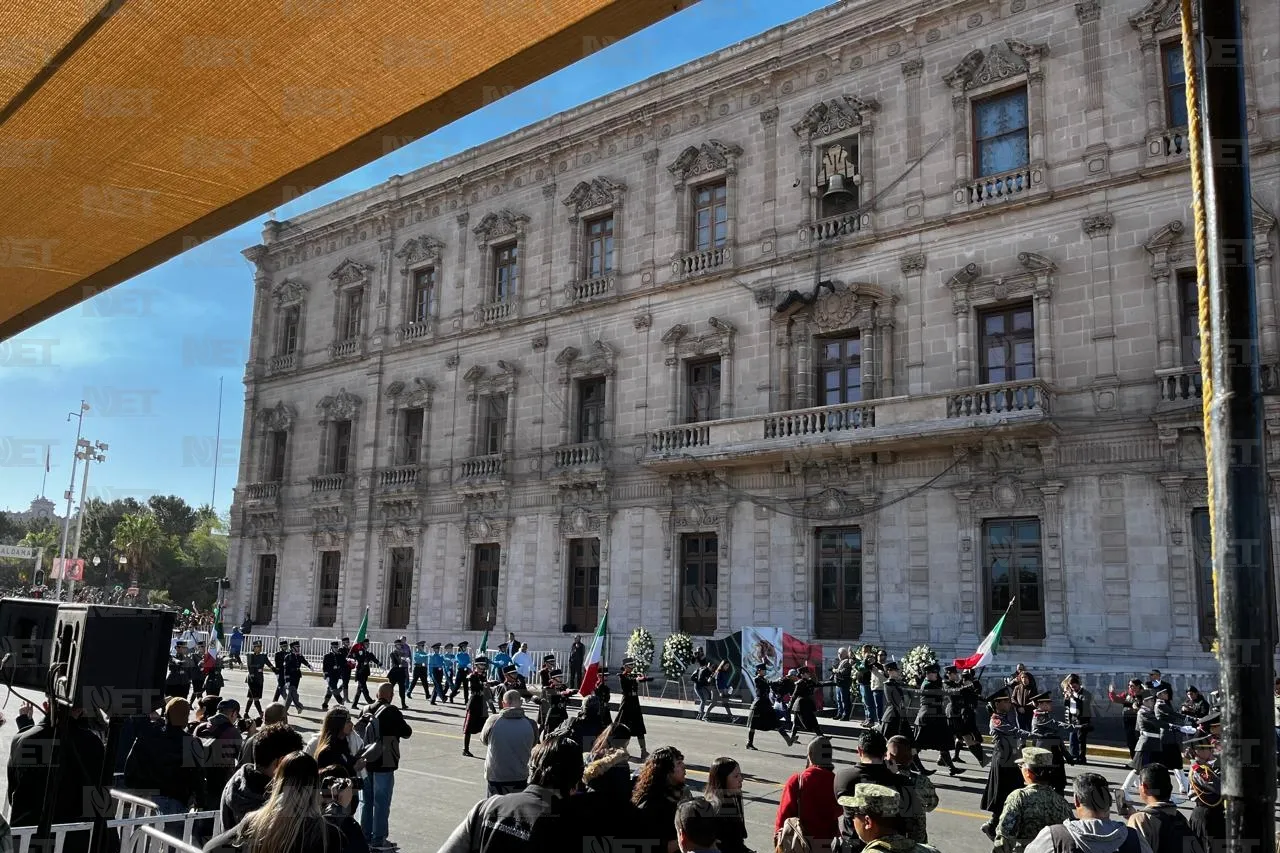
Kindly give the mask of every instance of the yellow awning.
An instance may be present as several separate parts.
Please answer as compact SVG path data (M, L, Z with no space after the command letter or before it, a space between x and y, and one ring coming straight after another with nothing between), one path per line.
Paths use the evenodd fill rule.
M0 340L52 315L478 108L501 92L523 86L690 4L693 0L203 0L193 3L160 0L42 0L8 0L0 16L0 199Z

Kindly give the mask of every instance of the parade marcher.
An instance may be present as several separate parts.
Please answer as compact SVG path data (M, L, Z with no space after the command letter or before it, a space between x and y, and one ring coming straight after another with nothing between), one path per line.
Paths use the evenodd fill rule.
M262 651L263 645L261 641L255 640L252 644L251 651L247 659L247 670L246 674L247 696L245 710L246 714L256 706L259 717L264 715L261 699L263 694L265 677L264 670L271 667L275 671L270 663L267 655Z
M407 708L406 693L406 687L408 682L410 661L404 645L405 637L400 637L395 641L388 655L389 659L388 664L387 681L399 690L401 708Z
M537 726L525 713L522 696L516 690L509 690L502 696L502 712L487 719L480 734L481 742L486 745L485 774L489 796L516 793L523 790L527 783L529 759L533 748L537 741Z
M340 684L343 696L348 702L350 698L349 685L356 664L352 649L350 638L342 636L339 650L343 659Z
M575 635L568 657L569 677L568 686L574 689L579 689L583 678L586 649L579 635Z
M644 760L649 755L645 741L646 729L644 718L639 698L639 683L648 681L650 677L635 674L635 658L626 657L622 661L622 667L619 677L621 697L617 720L625 724L639 744L641 751L640 759Z
M442 700L452 703L457 681L457 659L454 644L450 642L444 644L444 694Z
M431 686L430 671L430 655L426 648L426 640L417 641L411 654L412 665L411 678L407 691L407 696L412 697L414 688L421 684L424 692L430 697Z
M995 836L995 824L1001 813L1008 795L1023 786L1023 777L1021 769L1016 762L1019 744L1022 738L1030 736L1030 732L1019 727L1012 708L1011 690L1007 687L1002 687L987 697L987 702L991 709L990 726L993 748L988 767L988 779L980 804L982 809L991 813L991 819L982 826L982 831L994 840Z
M718 704L724 708L730 724L736 724L737 721L728 703L732 690L731 680L733 675L733 665L727 660L722 660L716 668L715 673L715 698L711 708Z
M901 794L893 788L871 783L859 787L857 791L839 798L838 805L844 810L844 818L862 844L862 849L871 853L937 853L935 848L915 841L903 834L901 815L903 807Z
M951 761L951 751L954 740L945 712L947 701L946 689L940 678L940 666L935 663L925 667L923 680L919 686L920 706L915 720L914 741L917 751L938 750L940 754L939 764L948 768L951 775L959 775L964 772Z
M482 733L489 710L486 679L488 664L488 658L482 654L476 657L469 668L468 678L470 682L463 728L464 741L462 755L469 757L474 757L469 748L472 735Z
M1172 783L1168 770L1160 763L1146 765L1141 772L1138 792L1143 807L1135 809L1126 802L1123 791L1117 792L1118 811L1127 818L1128 825L1140 833L1153 853L1206 853L1205 847L1192 829L1187 819L1172 802Z
M1209 853L1225 853L1227 845L1225 806L1213 743L1210 737L1203 736L1187 741L1185 745L1191 762L1189 776L1191 795L1194 805L1188 821L1194 833Z
M191 701L196 704L205 694L205 684L207 673L205 666L207 651L206 644L201 641L196 643L196 649L192 659L193 666L191 676Z
M896 662L890 661L885 664L886 679L884 685L884 708L881 717L880 729L887 739L902 735L911 735L911 724L907 716L907 700L899 666Z
M1033 746L1049 751L1053 759L1053 766L1049 776L1049 783L1061 797L1065 792L1066 782L1065 769L1066 757L1062 735L1065 724L1053 718L1052 711L1052 694L1046 691L1032 697L1033 717L1030 737L1027 741L1028 745Z
M1142 836L1122 822L1110 819L1111 792L1108 781L1100 774L1088 772L1077 775L1073 781L1074 809L1075 819L1047 826L1024 848L1024 853L1151 853Z
M239 666L242 662L241 655L245 638L238 625L233 630L229 638L228 647L229 662L234 665Z
M1179 795L1186 797L1189 792L1189 784L1183 769L1182 746L1182 729L1189 726L1189 721L1175 711L1173 704L1173 687L1166 683L1162 683L1156 689L1155 715L1163 727L1161 734L1161 756L1159 760L1170 772L1178 787ZM1194 733L1195 727L1189 727L1187 733Z
M394 688L389 682L378 685L377 704L362 715L362 724L358 729L366 745L360 755L366 771L360 824L372 851L390 846L388 838L389 817L394 787L394 777L400 762L400 740L411 738L412 730L394 703Z
M910 790L912 796L905 798L900 816L904 835L916 842L928 844L927 813L932 811L939 805L939 798L935 787L927 775L918 772L911 767L916 761L915 750L910 738L905 735L897 735L888 739L888 762L891 768L903 778L903 787Z
M1062 823L1073 816L1061 792L1055 789L1052 781L1056 775L1057 766L1051 751L1031 745L1023 749L1017 764L1021 769L1025 786L1009 794L996 826L993 853L1015 853L1031 841L1046 827Z
M982 747L981 735L977 723L977 709L984 701L972 672L966 669L962 677L953 665L946 669L947 677L944 686L946 697L946 716L954 746L953 763L960 760L960 750L963 745L975 758L985 768L986 760Z
M694 670L690 677L698 702L698 708L695 719L699 721L705 721L708 712L712 704L712 693L715 677L711 662L704 659Z
M346 698L342 689L342 679L347 670L346 663L346 656L341 650L341 643L335 639L331 643L329 652L325 654L322 663L322 672L326 682L326 690L321 707L321 711L327 711L331 697L340 706L345 706Z
M279 642L279 648L274 654L274 663L273 670L276 675L276 688L271 701L288 701L288 688L284 662L289 653L289 640L281 638Z
M303 666L314 671L313 667L300 650L300 641L294 640L289 643L289 651L284 660L284 666L288 691L286 699L286 704L297 708L299 712L305 711L298 694L298 688L301 682Z
M791 668L784 673L783 677L770 685L775 698L775 707L781 705L778 709L783 730L789 730L792 725L793 716L791 709L792 700L795 693L795 686L798 680L798 672L797 668Z
M574 692L567 689L562 681L563 673L558 669L551 669L548 674L548 685L543 688L539 708L538 729L541 737L546 737L557 731L568 719L568 713L564 701Z
M471 680L469 671L473 660L468 650L468 641L462 641L458 643L455 659L454 685L450 693L450 701L451 703L461 689L464 703L469 705Z
M831 848L833 840L839 837L839 819L842 812L836 801L833 751L830 739L820 734L808 743L806 767L793 775L784 783L775 820L775 849L781 836L785 835L788 821L795 818L799 825L799 831L807 841L811 853L823 853Z
M434 706L438 700L442 703L446 700L445 683L445 661L441 643L437 642L431 645L431 651L428 657L427 666L431 687L429 692L430 704Z
M1063 686L1066 721L1070 729L1068 742L1070 759L1073 764L1088 765L1087 748L1088 737L1093 728L1091 721L1092 717L1092 693L1081 685L1080 675L1072 673L1065 680Z
M778 713L774 707L771 692L771 687L765 675L767 668L764 663L756 665L756 673L753 681L754 699L748 715L746 749L755 750L754 739L755 731L778 731L788 747L794 743L787 733L781 727Z
M368 680L371 676L373 666L382 666L381 662L369 649L367 643L359 643L353 650L355 669L356 690L352 700L352 710L359 709L362 696L367 704L373 704L374 700L368 689Z
M1126 739L1126 743L1131 759L1136 757L1136 746L1139 738L1137 728L1137 716L1143 700L1144 687L1140 679L1135 678L1130 680L1125 691L1118 694L1112 684L1108 690L1108 698L1113 703L1122 705L1122 721Z
M174 652L170 657L164 685L164 693L166 697L186 697L190 692L191 687L190 678L191 671L189 666L186 642L180 639L176 642Z
M640 836L657 843L653 853L676 853L675 813L680 803L691 798L686 783L686 771L683 753L673 747L665 745L655 750L640 769L631 799L639 810Z
M833 682L818 682L811 668L806 663L798 669L799 679L795 684L794 691L791 702L792 722L789 738L794 742L798 739L798 730L802 726L817 737L821 737L823 733L817 719L817 706L814 696L818 689L825 686L832 686Z

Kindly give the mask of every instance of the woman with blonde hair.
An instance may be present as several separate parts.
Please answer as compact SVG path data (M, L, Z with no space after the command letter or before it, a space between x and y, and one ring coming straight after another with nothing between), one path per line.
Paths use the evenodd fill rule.
M342 832L326 820L322 812L319 782L319 767L314 758L302 752L293 752L280 761L273 776L268 799L261 808L249 814L236 827L213 838L204 847L205 853L342 853L344 842Z

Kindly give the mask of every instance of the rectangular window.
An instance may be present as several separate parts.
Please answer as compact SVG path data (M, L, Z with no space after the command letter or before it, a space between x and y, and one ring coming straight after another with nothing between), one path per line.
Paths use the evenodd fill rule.
M267 482L282 483L285 476L285 466L287 455L288 433L284 430L276 430L269 434L268 459Z
M1182 366L1200 365L1200 341L1198 293L1198 279L1194 269L1176 271L1176 284L1178 293L1180 321L1180 342Z
M363 306L363 288L356 288L345 293L343 305L343 317L341 327L343 341L352 340L360 336Z
M1198 623L1201 642L1208 646L1216 637L1216 617L1210 517L1208 508L1196 508L1191 513L1191 541L1198 593Z
M498 303L508 302L515 297L519 274L518 257L518 243L514 243L504 246L493 249L494 257L494 263L493 302Z
M602 436L601 431L605 410L606 379L599 377L580 380L578 384L578 409L576 442L581 443L599 441Z
M481 398L480 438L480 455L492 455L504 452L508 403L507 394L493 394Z
M423 438L424 424L424 410L420 408L413 408L402 411L402 421L400 459L400 464L413 465L419 463Z
M815 559L815 591L816 595L815 618L816 636L825 639L854 639L862 634L862 540L860 527L845 527L821 528L816 530Z
M433 267L414 271L413 279L412 302L410 316L410 323L425 323L433 316L434 310L435 286L435 271Z
M727 187L724 182L702 185L694 190L693 243L695 252L723 246L727 240Z
M1027 95L1025 87L973 101L972 107L975 177L984 177L1024 167L1029 164L1029 145Z
M330 426L332 433L332 445L329 474L345 474L349 472L351 450L352 424L350 420L334 421Z
M680 624L680 630L695 636L713 636L716 630L718 579L718 536L713 533L693 533L681 535Z
M719 357L688 362L686 370L687 399L686 404L686 423L693 423L720 419L721 375L721 361Z
M978 316L980 339L981 383L1001 383L1035 378L1035 336L1033 307L1029 303L981 311Z
M315 627L333 627L336 621L339 597L341 555L340 551L323 551L321 554L315 623Z
M496 544L479 544L474 547L473 558L473 591L471 599L470 630L485 630L491 627L496 616L500 576L500 546Z
M598 621L599 588L600 580L600 539L572 539L569 544L569 585L566 621L571 626L568 631L591 631Z
M277 564L277 556L273 554L261 554L259 560L253 619L258 625L266 625L272 623L274 616L274 601L276 584Z
M414 548L398 547L390 550L390 565L386 600L385 627L391 629L402 629L408 627L410 617L413 574Z
M1181 42L1171 41L1161 46L1161 66L1162 80L1165 96L1166 120L1168 128L1179 128L1186 127L1188 123L1187 108L1185 97L1186 81Z
M300 306L295 305L284 308L281 316L280 337L277 355L290 355L296 353L298 346L300 326L300 316L301 310Z
M613 271L614 257L614 218L610 215L586 222L586 265L585 274L586 278L594 278L604 276Z
M985 631L989 631L1013 601L1004 630L1004 637L1022 640L1041 640L1045 638L1044 588L1040 521L1035 518L989 519L982 524L982 550L986 591Z
M848 337L826 338L818 340L818 376L820 384L818 398L823 406L858 402L862 400L861 346L860 337L856 334Z

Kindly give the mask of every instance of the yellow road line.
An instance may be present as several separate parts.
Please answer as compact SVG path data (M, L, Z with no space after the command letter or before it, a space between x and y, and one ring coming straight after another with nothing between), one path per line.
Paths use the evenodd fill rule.
M977 813L968 811L943 808L934 808L934 812L983 820L986 821L990 819L990 815L985 813Z

